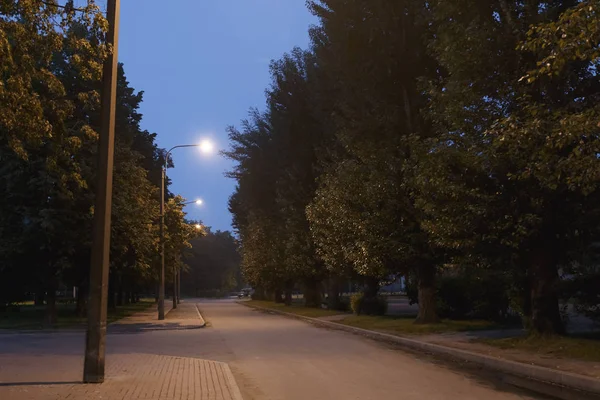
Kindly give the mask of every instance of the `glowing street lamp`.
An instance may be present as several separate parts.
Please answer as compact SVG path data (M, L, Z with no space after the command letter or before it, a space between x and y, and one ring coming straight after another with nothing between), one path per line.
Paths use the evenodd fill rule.
M167 172L169 157L172 151L177 148L190 147L199 147L202 152L206 154L212 153L214 149L214 145L209 139L204 139L199 143L195 144L179 145L175 146L168 150L165 156L165 160L162 173L160 210L160 226L161 260L161 269L159 277L159 290L158 313L158 320L165 320L164 306L165 290L165 246L164 227L165 209L164 205L165 189L165 183L167 176ZM173 308L177 308L177 299L176 290L174 290L173 303ZM201 201L196 204L202 204Z
M201 205L203 204L203 200L202 199L198 199L196 200L182 203L184 204L182 205L187 205L192 204Z
M214 145L210 140L206 139L202 141L201 141L199 145L201 152L205 153L206 154L211 154L214 150Z

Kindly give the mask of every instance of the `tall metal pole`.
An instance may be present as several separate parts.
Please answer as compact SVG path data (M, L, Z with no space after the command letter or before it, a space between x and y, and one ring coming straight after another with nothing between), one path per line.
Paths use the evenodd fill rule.
M173 266L173 294L172 298L173 302L173 309L176 309L177 307L177 267L175 266Z
M181 269L179 269L177 275L177 303L180 304L181 300Z
M168 150L165 156L165 161L162 173L161 191L160 212L160 235L161 257L161 266L159 286L158 318L158 320L164 320L165 318L164 308L165 292L165 239L164 235L165 215L165 207L164 203L166 178L169 157L172 151L177 148L188 147L196 147L201 146L198 144L194 144L190 145L177 145ZM177 302L175 298L177 294L176 287L176 278L174 274L174 279L173 308L177 308Z
M163 168L161 176L161 188L160 211L160 241L161 267L159 279L159 289L158 312L158 320L164 320L165 318L164 306L165 294L165 255L164 222L164 212L165 182L166 168Z
M102 84L101 111L101 130L99 140L98 165L98 182L95 205L90 273L90 292L83 378L84 383L103 383L105 373L105 352L107 309L111 219L115 121L118 51L118 43L120 0L108 0L107 7L107 17L109 25L105 43L112 46L112 51L104 62Z

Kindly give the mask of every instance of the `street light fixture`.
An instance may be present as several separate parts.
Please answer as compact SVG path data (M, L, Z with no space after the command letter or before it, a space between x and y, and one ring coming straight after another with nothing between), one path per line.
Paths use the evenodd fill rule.
M202 199L198 199L193 201L184 202L183 205L187 205L192 204L201 205L203 204L203 200Z
M181 271L177 268L175 279L176 279L176 283L174 283L174 289L177 294L176 295L176 303L173 304L180 304L181 294ZM190 201L182 203L184 206L192 204L200 205L204 204L202 199L196 199L198 200Z
M164 304L165 294L165 246L164 229L165 209L164 205L165 193L165 186L169 157L172 151L177 148L192 147L199 147L203 153L210 153L214 148L214 144L210 141L206 139L197 144L177 145L168 150L165 156L165 160L162 173L161 186L160 217L160 235L161 257L161 269L159 277L159 290L158 313L158 320L165 320ZM176 277L174 276L173 309L177 308L177 302Z
M214 145L210 140L206 139L199 143L200 149L203 153L208 154L212 153L214 149Z

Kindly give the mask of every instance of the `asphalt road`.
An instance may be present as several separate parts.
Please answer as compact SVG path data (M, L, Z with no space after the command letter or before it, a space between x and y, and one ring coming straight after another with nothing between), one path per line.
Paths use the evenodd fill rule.
M424 355L415 355L347 333L319 328L300 321L256 311L230 301L198 301L199 307L211 326L200 330L176 331L161 331L109 334L107 341L107 364L112 354L141 353L203 358L229 363L245 400L258 399L262 400L375 399L469 399L476 400L540 399L508 386L494 382L456 366L440 363ZM40 334L0 335L0 377L9 373L14 380L33 381L64 381L79 379L65 366L81 364L85 336L79 333Z

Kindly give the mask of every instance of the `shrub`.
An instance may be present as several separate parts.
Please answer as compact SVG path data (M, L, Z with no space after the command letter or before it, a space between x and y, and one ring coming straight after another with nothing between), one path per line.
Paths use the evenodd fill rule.
M600 273L596 273L585 271L587 273L583 273L571 277L563 282L561 286L564 299L573 303L574 310L578 313L600 323L600 289Z
M485 268L467 267L462 267L440 273L436 278L436 306L439 317L455 319L478 318L493 320L504 320L508 319L509 301L509 278L505 275ZM418 303L418 290L415 279L410 279L406 286L406 292L411 304Z
M333 310L345 312L348 312L350 309L350 303L349 299L343 297L339 297L335 300L336 301L327 299L327 305L328 309Z
M480 318L492 320L500 320L506 318L509 305L507 285L503 277L485 270L476 270L463 270L456 274L438 277L437 306L438 312L441 317L454 319L475 318Z
M356 293L351 296L351 307L353 312L357 315L365 314L368 315L385 315L387 311L388 304L386 298L382 296L370 297L365 297L363 293Z

